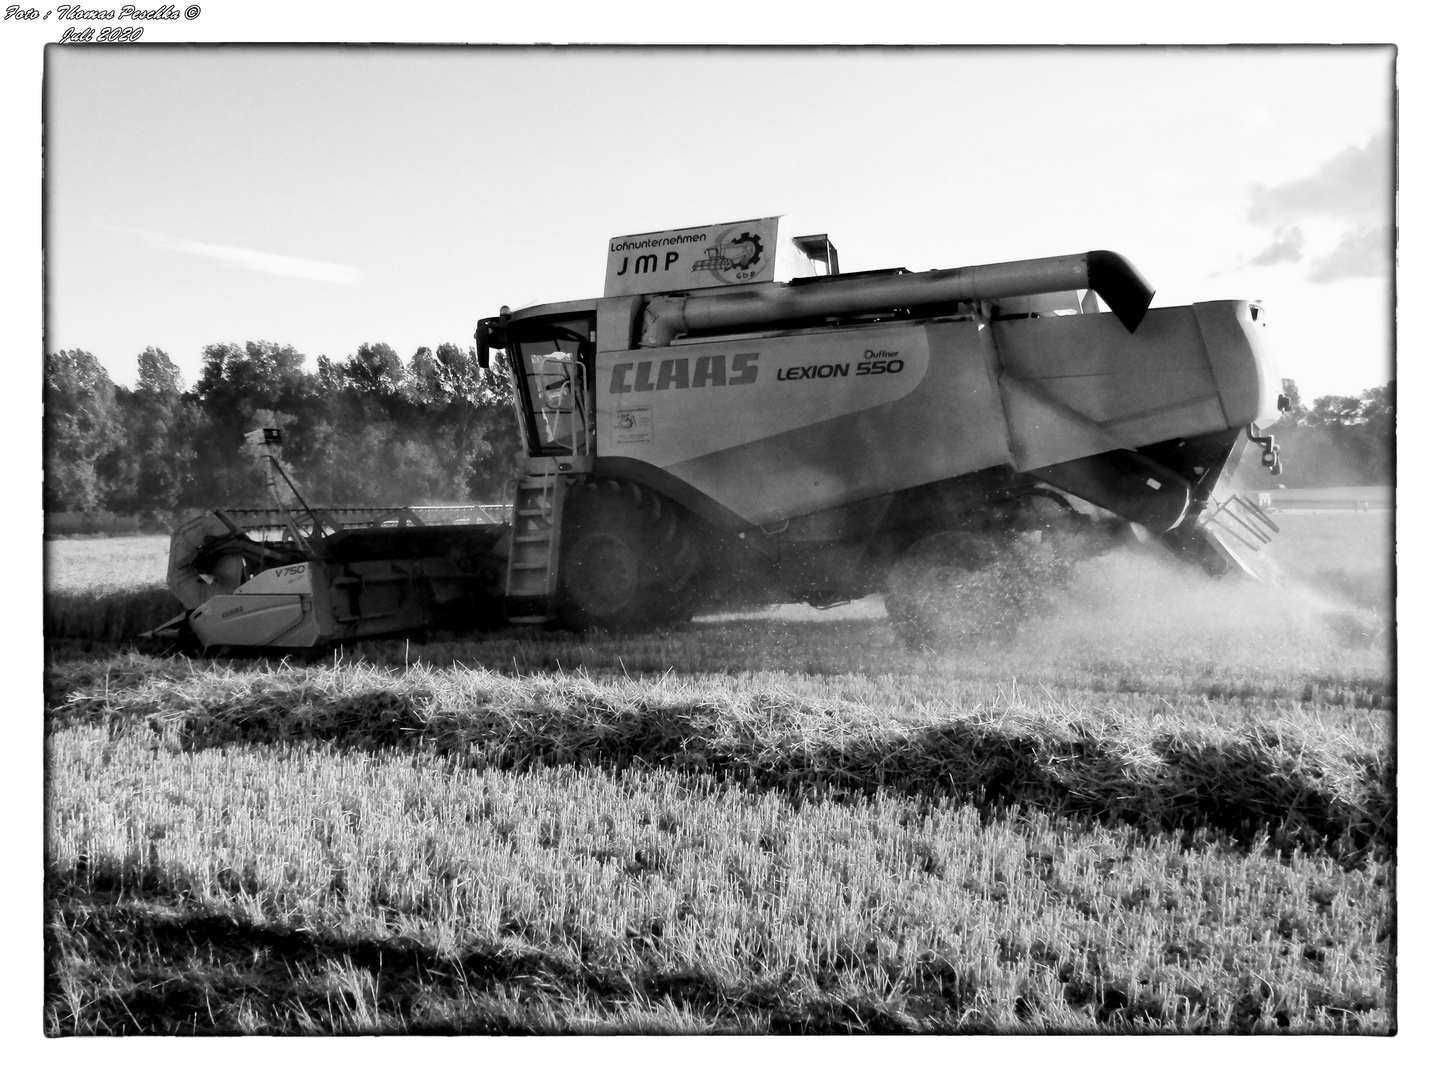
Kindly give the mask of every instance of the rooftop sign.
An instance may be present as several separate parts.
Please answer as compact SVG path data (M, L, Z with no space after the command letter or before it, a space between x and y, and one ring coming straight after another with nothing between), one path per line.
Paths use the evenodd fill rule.
M676 291L777 280L777 262L781 268L781 280L814 272L807 261L799 257L789 236L783 236L781 217L757 219L612 238L609 245L604 293L605 297Z

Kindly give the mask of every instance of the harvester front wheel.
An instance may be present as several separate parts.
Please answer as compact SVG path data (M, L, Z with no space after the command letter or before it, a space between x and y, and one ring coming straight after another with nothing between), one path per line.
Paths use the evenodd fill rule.
M568 493L564 517L560 588L562 625L571 630L641 631L671 625L689 618L693 607L693 583L699 564L685 524L674 505L637 485L613 480L585 482Z

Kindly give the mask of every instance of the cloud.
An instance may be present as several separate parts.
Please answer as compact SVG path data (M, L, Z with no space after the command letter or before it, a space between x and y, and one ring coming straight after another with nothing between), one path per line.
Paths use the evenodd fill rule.
M1281 263L1292 263L1300 261L1304 238L1299 226L1292 226L1288 229L1276 228L1271 245L1258 255L1248 260L1248 265L1266 266Z
M1312 263L1307 280L1316 283L1326 283L1347 278L1362 277L1385 278L1391 273L1394 254L1394 232L1388 225L1347 232L1341 239L1335 250Z
M199 242L142 229L124 229L142 238L151 248L178 252L209 259L228 267L265 273L280 277L339 284L354 284L360 280L361 274L357 268L341 264L300 258L245 248Z
M1350 146L1325 162L1310 176L1271 187L1258 186L1253 189L1248 218L1254 224L1287 223L1302 217L1328 217L1350 222L1372 222L1388 217L1393 192L1391 143L1386 132L1378 132L1362 148Z
M1274 226L1270 246L1246 262L1258 266L1300 262L1304 239L1297 221L1310 221L1341 228L1341 237L1334 250L1311 259L1306 279L1317 284L1355 277L1387 277L1393 270L1393 152L1389 132L1377 132L1363 147L1350 146L1321 164L1310 176L1269 187L1255 186L1247 215L1252 224Z

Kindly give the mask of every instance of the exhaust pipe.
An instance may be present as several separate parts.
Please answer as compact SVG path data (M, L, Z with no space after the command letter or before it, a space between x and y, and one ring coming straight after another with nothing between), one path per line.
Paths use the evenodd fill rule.
M824 278L804 279L799 283L761 285L745 291L717 295L657 296L647 304L641 345L648 347L666 346L678 335L773 324L778 321L860 313L879 309L989 300L1049 292L1092 289L1105 301L1131 334L1141 325L1155 291L1127 259L1114 252L1101 250L1080 254L883 277L858 277L829 281Z

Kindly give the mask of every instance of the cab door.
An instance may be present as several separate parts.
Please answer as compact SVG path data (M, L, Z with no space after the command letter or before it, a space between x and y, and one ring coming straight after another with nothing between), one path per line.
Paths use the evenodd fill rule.
M513 320L506 328L507 352L517 393L517 403L529 453L533 456L572 456L594 454L593 398L595 337L595 311L587 311Z

